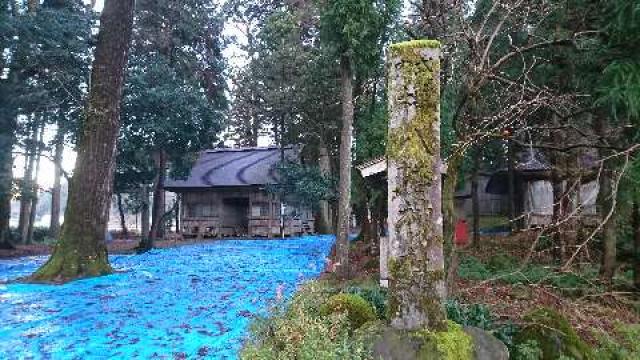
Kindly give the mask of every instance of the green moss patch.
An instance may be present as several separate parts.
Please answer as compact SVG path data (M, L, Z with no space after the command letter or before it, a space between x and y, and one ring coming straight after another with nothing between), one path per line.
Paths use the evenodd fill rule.
M437 48L441 48L441 43L437 40L423 39L418 40L414 40L403 42L397 43L390 45L391 51L401 51L406 49Z
M473 357L473 342L471 337L463 331L461 326L451 321L447 321L447 331L431 332L424 331L415 333L425 340L425 344L419 353L419 360L428 360L436 358L446 360L471 360Z
M377 319L375 311L372 305L360 296L355 294L348 294L342 293L330 297L320 310L321 315L326 316L335 313L345 313L354 330L360 327L365 323Z
M373 346L374 350L373 359L404 359L427 360L469 360L473 359L474 349L472 337L463 331L461 326L451 321L446 321L447 328L443 331L430 331L426 330L410 331L399 330L388 327L384 327L379 333L379 335Z
M524 325L520 331L515 336L514 341L516 345L536 342L542 352L542 360L554 360L563 357L568 357L578 360L582 360L595 359L593 351L577 334L566 318L556 311L546 308L541 308L531 312L523 317Z

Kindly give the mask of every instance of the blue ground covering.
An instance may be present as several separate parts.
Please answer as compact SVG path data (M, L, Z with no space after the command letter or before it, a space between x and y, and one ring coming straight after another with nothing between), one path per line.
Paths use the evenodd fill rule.
M59 286L14 284L0 285L0 359L235 359L253 315L262 314L275 302L278 287L288 297L302 281L315 277L321 272L333 241L332 237L312 236L285 240L229 240L162 250L155 250L143 255L118 255L110 257L113 267L123 272L104 277L82 280ZM46 258L34 257L0 261L0 282L32 273Z

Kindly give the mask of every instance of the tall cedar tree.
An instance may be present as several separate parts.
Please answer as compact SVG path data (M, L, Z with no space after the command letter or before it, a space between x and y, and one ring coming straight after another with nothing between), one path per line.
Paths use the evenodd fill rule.
M13 193L13 156L12 152L16 139L16 119L13 112L9 111L0 111L0 248L12 249L10 226L11 206L11 201ZM11 12L9 9L9 1L3 0L0 3L0 49L4 50L9 46L13 33L13 29L9 26L11 18ZM10 95L10 88L16 81L16 73L11 68L6 79L0 78L0 108L11 108ZM4 56L0 56L0 68L4 70L7 65Z
M394 1L345 0L328 0L325 4L321 18L321 36L334 50L340 66L342 118L342 127L340 139L340 167L339 171L337 237L336 243L337 255L337 270L338 276L345 278L349 276L349 238L348 240L351 200L351 176L354 108L353 85L354 69L359 70L368 68L379 61L381 39L399 7L399 3Z
M6 76L0 79L0 102L0 145L4 156L0 156L0 177L8 179L0 184L0 218L0 242L9 248L8 231L9 202L13 194L10 186L21 184L21 200L20 233L27 243L33 230L33 223L30 219L36 209L30 205L37 202L39 193L34 179L38 161L44 151L48 151L48 145L38 140L38 135L44 127L55 123L58 134L56 141L59 155L62 150L65 136L72 141L77 128L85 101L84 85L88 83L89 67L89 43L92 13L82 2L75 0L45 0L40 4L36 2L29 3L6 1L0 2L0 48L3 54L0 64ZM12 183L13 154L16 147L23 147L22 153L26 154L25 164L30 164L21 181ZM59 205L60 182L58 180L52 191L53 202ZM61 155L55 167L60 170ZM59 170L56 179L61 178ZM51 219L59 219L58 214Z
M237 144L244 146L256 146L259 135L268 133L269 128L273 129L279 144L304 144L302 159L318 159L318 165L324 178L332 178L332 156L337 152L339 137L335 130L338 126L341 111L339 97L340 75L331 46L325 46L319 39L320 20L317 15L322 4L315 2L272 4L265 4L257 7L247 0L231 1L231 14L248 29L248 41L245 50L250 60L233 78L234 85L232 114L230 118L230 130ZM318 203L319 211L316 228L320 233L332 233L334 229L329 199L335 191L329 188ZM313 178L295 180L313 183Z
M178 3L169 0L159 1L138 1L135 19L135 27L123 99L123 107L121 116L122 130L119 140L115 186L118 193L126 192L130 195L143 186L153 182L152 222L149 231L144 233L138 249L141 253L154 247L154 240L162 238L166 221L173 211L165 212L164 185L168 169L171 176L176 178L188 175L196 153L214 144L223 122L223 112L226 108L225 83L221 76L224 64L221 52L221 42L222 20L214 3L210 1L191 0Z
M108 274L112 271L108 261L107 252L104 242L113 182L115 163L116 140L119 129L120 105L129 45L132 31L134 0L106 0L100 19L100 27L92 69L91 84L84 122L82 126L74 175L70 181L68 205L65 212L65 222L53 253L49 259L30 279L37 282L64 282L78 278Z

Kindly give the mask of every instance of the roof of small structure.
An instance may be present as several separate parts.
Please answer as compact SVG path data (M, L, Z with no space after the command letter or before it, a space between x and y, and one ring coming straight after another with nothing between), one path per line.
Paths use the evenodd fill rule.
M542 152L536 149L529 148L523 151L518 154L519 159L515 166L515 174L526 181L530 181L549 180L551 175L552 167L551 163L547 160ZM495 172L491 177L486 187L486 192L492 194L507 194L509 185L508 178L508 168L502 168ZM577 160L580 167L586 170L598 168L599 163L596 151L587 151L581 153ZM589 177L584 177L583 181L589 179Z
M237 187L272 184L277 183L276 168L281 159L281 147L254 147L250 148L226 148L206 150L201 152L187 179L168 179L164 187L168 190L174 190L200 188L227 187ZM284 156L286 160L294 161L298 159L299 151L297 147L289 146L284 148Z
M387 161L385 156L381 156L370 160L356 166L356 168L360 171L362 176L366 178L367 177L380 173L386 172L387 168Z

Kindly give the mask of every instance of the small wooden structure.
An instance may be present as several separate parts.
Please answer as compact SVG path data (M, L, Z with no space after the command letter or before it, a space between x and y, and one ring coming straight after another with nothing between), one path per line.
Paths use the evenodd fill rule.
M276 167L283 156L288 161L297 161L299 150L294 147L288 147L283 150L277 147L257 148L218 149L208 150L201 153L188 178L183 180L171 180L166 183L166 190L181 194L181 231L184 237L238 237L242 236L257 237L294 236L314 232L314 216L310 209L297 207L285 204L274 194L267 191L267 186L277 184Z

